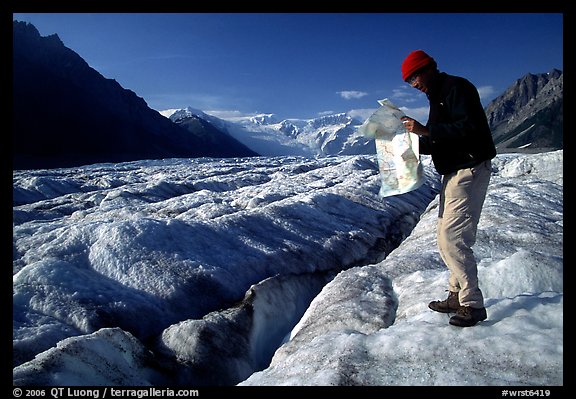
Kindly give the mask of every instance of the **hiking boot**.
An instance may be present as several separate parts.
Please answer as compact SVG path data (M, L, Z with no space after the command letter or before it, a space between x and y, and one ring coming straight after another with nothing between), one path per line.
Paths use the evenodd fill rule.
M433 301L428 304L429 308L437 312L446 313L455 313L460 307L459 299L458 298L458 293L456 292L449 291L449 294L446 300L440 301Z
M474 308L467 306L461 306L457 311L455 315L450 318L449 323L454 326L465 327L473 326L479 322L485 320L487 317L487 315L485 307L479 308Z

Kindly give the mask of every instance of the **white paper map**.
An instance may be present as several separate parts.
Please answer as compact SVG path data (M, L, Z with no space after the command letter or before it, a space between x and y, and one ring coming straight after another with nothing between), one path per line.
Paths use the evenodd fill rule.
M418 142L418 135L407 132L400 118L404 116L403 112L387 99L377 101L381 106L359 127L359 134L375 139L379 169L381 180L381 188L379 194L383 197L401 194L411 191L421 186L424 181L423 167L420 161Z

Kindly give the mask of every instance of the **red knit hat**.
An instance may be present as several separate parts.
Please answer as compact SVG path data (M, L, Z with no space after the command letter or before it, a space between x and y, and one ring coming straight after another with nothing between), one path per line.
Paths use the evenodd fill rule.
M436 64L435 60L422 50L415 50L408 55L403 62L401 67L402 71L402 77L405 82L412 74L427 66L432 65L436 68Z

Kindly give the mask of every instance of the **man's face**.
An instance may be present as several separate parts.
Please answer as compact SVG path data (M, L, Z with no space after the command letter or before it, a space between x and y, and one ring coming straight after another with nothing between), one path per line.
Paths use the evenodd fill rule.
M408 80L408 84L426 94L427 94L430 86L430 82L432 75L432 69L428 68L422 71L418 71L411 76Z

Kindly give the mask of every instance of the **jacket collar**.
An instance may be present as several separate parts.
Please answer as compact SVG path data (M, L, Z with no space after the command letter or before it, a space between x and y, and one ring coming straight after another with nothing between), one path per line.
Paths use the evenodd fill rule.
M440 72L436 73L431 81L430 88L428 93L427 96L429 99L433 99L438 97L439 95L440 97L442 87L448 75L444 72Z

